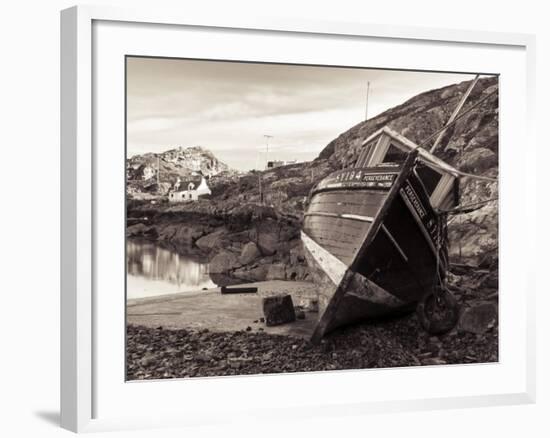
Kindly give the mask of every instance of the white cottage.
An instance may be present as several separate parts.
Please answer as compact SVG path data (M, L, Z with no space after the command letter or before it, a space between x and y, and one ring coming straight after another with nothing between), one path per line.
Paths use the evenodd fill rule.
M199 197L203 195L208 195L212 193L209 187L205 178L201 177L200 184L195 189L195 183L190 181L187 185L187 190L177 191L173 191L169 193L169 202L188 202L197 201ZM175 189L178 190L182 182L178 180L175 186Z

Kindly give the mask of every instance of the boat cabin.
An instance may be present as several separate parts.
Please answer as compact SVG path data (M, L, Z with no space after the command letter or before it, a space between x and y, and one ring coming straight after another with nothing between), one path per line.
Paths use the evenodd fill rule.
M403 163L409 152L418 148L418 163L414 170L423 184L434 208L444 210L455 207L458 203L458 174L457 170L418 145L391 129L384 127L372 135L363 143L361 152L354 167L382 167L398 166Z

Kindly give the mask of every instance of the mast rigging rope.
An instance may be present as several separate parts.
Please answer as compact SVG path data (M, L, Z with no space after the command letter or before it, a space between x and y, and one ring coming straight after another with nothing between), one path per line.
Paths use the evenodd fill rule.
M424 147L435 137L450 127L456 124L456 122L498 92L498 88L489 93L484 97L465 110L457 116L452 122L447 124L441 128L437 130L425 139L418 147ZM476 175L456 169L456 173L461 177L470 178L488 181L493 182L497 182L498 178L489 177ZM432 163L433 166L438 168L442 170L447 170L434 163Z

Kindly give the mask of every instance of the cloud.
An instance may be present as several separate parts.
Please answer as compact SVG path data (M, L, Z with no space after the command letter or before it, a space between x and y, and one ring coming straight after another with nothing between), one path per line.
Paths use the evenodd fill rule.
M287 65L143 58L127 58L127 97L128 151L129 156L139 153L165 150L175 146L203 145L233 167L245 170L254 167L264 146L264 134L274 135L270 148L273 159L313 159L331 140L363 119L365 114L366 84L370 81L369 117L401 103L420 92L473 78L466 75Z

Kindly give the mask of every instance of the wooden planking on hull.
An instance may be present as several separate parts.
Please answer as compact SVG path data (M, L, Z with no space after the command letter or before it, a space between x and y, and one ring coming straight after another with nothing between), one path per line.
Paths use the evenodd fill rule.
M357 250L361 240L368 230L370 223L366 222L360 222L349 219L326 216L308 216L304 224L304 231L315 241L347 265L351 263L353 256Z
M312 342L319 343L322 337L330 327L336 315L339 306L342 302L347 291L349 285L359 268L370 246L373 242L394 200L399 193L399 191L411 173L418 154L418 150L414 150L408 154L398 175L392 183L391 188L387 194L385 201L376 214L372 223L360 243L359 247L355 252L348 267L342 277L339 283L330 295L326 308L321 316L312 336Z
M314 195L304 219L304 230L315 241L348 265L352 262L353 257L367 232L377 213L387 196L387 191L363 189L359 190L339 190L335 192L327 191L321 192Z
M328 212L338 214L350 214L362 216L373 216L378 210L383 203L387 195L387 191L378 191L363 189L362 190L346 191L342 190L334 191L329 191L318 193L313 196L308 209L309 214L320 212Z

